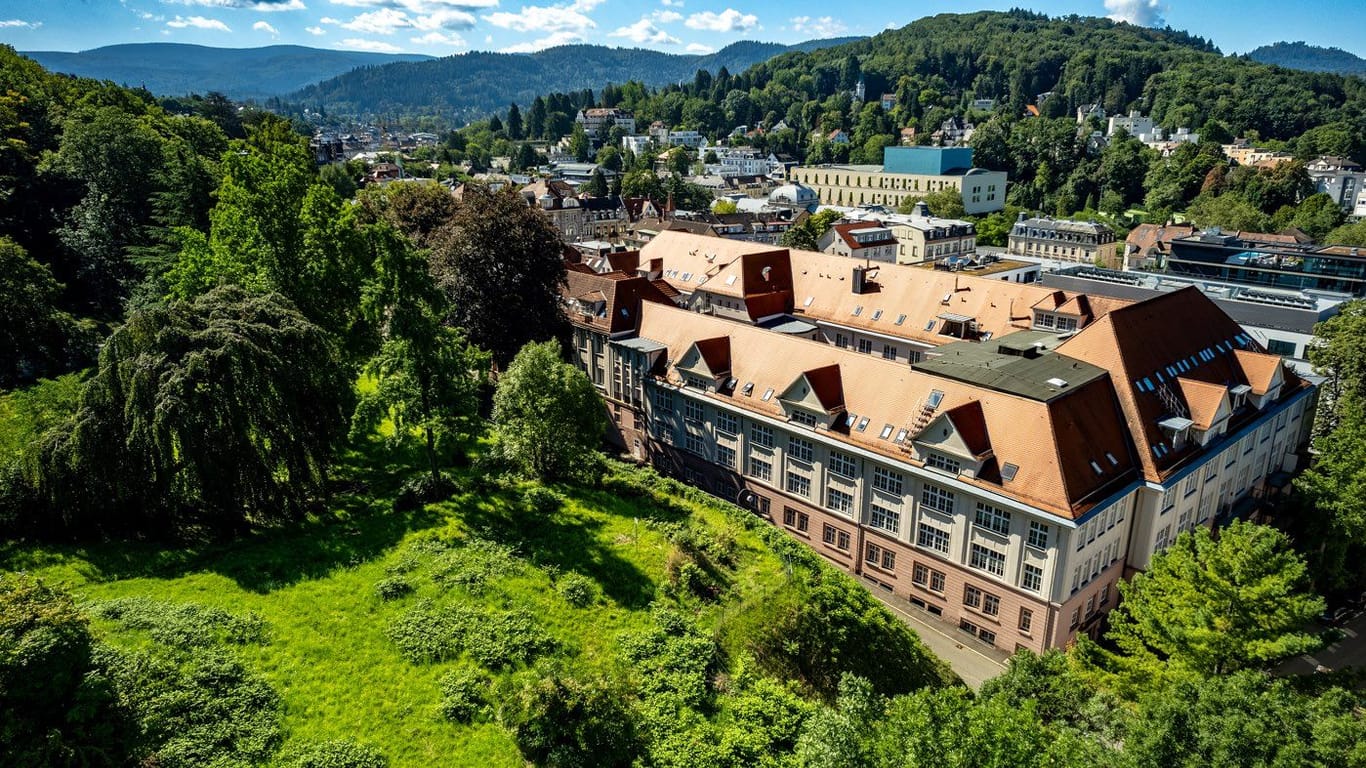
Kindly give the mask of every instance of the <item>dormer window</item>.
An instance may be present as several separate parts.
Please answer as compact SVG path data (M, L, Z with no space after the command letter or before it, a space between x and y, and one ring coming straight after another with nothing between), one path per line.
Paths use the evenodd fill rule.
M815 415L809 412L801 410L793 410L790 414L790 420L795 423L814 428L818 426L819 420Z
M1229 389L1230 405L1232 410L1236 411L1248 402L1248 396L1251 391L1251 386L1244 384L1240 384Z
M953 475L959 474L961 467L961 462L955 459L939 453L933 452L927 452L925 456L925 464L927 467L943 471Z

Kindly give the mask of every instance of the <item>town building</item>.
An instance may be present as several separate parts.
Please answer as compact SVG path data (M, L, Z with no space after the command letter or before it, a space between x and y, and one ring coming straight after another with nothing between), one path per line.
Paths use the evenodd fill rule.
M542 179L522 187L521 193L529 204L544 213L560 233L562 239L566 244L582 240L617 240L624 236L629 220L620 196L578 197L572 187L563 181Z
M966 213L975 215L1004 209L1007 177L1005 173L972 167L973 150L969 147L886 147L883 165L826 165L797 167L791 173L789 178L816 191L821 202L828 205L855 206L874 204L896 208L906 197L920 197L946 189L953 189L961 194Z
M788 296L779 284L831 256L787 253L733 242L719 252L692 254L689 235L666 235L645 247L637 274L573 276L565 294L574 328L574 358L602 392L619 447L704 491L741 504L828 559L979 642L1007 650L1062 648L1082 634L1097 635L1117 598L1116 581L1140 570L1181 531L1249 514L1295 470L1309 434L1315 388L1265 351L1200 291L1192 288L1102 307L1084 327L1019 329L1009 333L948 340L911 364L792 332L802 321L781 320ZM677 306L648 274L676 254L682 267L717 284L715 294L747 309L706 312ZM937 271L887 265L877 269L937 279ZM857 302L858 279L827 284ZM972 292L994 281L960 277ZM1047 290L1003 283L1010 290Z
M1366 174L1360 165L1349 159L1332 156L1321 156L1306 166L1307 172L1314 183L1317 192L1328 194L1347 216L1360 217L1366 212L1357 210L1366 205Z
M1108 118L1106 135L1112 137L1121 130L1135 138L1153 134L1154 125L1151 117L1145 116L1135 110L1126 115L1113 115Z
M847 222L834 224L818 239L818 247L821 252L870 262L895 262L897 258L898 242L891 229L874 222Z
M841 212L845 220L853 221L876 222L890 229L898 242L895 262L905 264L952 259L968 259L974 254L976 247L975 225L968 221L935 217L923 201L918 201L910 214L895 213L884 206L867 206L856 208L833 206L824 206Z
M613 108L589 108L580 110L575 121L584 128L584 132L589 138L598 139L605 137L608 131L613 127L620 127L628 134L635 134L635 120L632 112Z
M622 149L629 152L633 155L640 155L648 152L652 140L651 136L645 135L630 135L628 136L623 136L621 140Z
M1008 254L1067 262L1093 264L1117 268L1122 266L1116 256L1118 246L1113 230L1103 223L1091 221L1075 221L1042 217L1028 218L1022 212L1009 233L1007 250Z
M1160 270L1165 267L1166 260L1170 253L1170 242L1176 238L1191 236L1195 231L1195 226L1188 224L1168 223L1164 225L1152 224L1140 224L1130 231L1126 239L1123 264L1122 268L1126 270Z
M1323 291L1347 294L1356 298L1366 297L1366 254L1356 247L1336 245L1318 245L1290 235L1272 235L1240 232L1226 233L1214 228L1171 240L1165 270L1171 274L1277 289Z

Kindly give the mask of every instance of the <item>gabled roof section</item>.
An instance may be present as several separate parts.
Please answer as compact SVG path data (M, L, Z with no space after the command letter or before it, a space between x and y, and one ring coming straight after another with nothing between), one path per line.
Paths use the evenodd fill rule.
M1189 413L1188 417L1197 429L1206 430L1222 419L1228 417L1231 413L1228 397L1228 387L1222 385L1204 382L1185 377L1179 377L1178 383Z
M1282 358L1273 354L1242 349L1237 349L1234 353L1245 375L1246 382L1252 389L1253 394L1261 396L1273 391L1284 382Z
M948 452L976 461L982 461L989 457L992 451L985 418L980 402L973 399L940 414L931 421L912 439L916 442L932 445Z
M833 414L844 410L844 395L839 364L832 364L802 372L792 383L785 388L779 396L780 400L790 403L799 403L813 399L828 414Z
M638 330L641 303L645 302L671 304L671 300L646 278L620 273L598 274L574 270L566 270L566 280L561 296L567 300L606 302L605 312L589 317L571 311L568 318L573 322L604 330L610 335Z
M1193 383L1188 391L1178 380L1184 378L1195 382L1227 388L1244 383L1257 387L1252 378L1267 385L1270 375L1294 376L1280 371L1279 358L1264 353L1239 325L1196 287L1187 287L1111 311L1058 346L1056 352L1110 371L1147 479L1159 481L1199 447L1192 443L1178 451L1158 423L1165 418L1210 418L1210 390ZM1304 384L1296 378L1296 387Z
M731 357L730 338L726 335L695 341L680 358L677 364L678 368L697 373L704 373L711 378L717 379L729 373L731 369Z

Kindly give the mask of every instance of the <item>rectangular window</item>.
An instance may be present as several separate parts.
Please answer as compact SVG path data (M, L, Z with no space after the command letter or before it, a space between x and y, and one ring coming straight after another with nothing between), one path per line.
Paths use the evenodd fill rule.
M1011 518L1010 513L979 501L976 506L975 522L978 527L987 529L999 534L1008 534L1009 532Z
M835 346L842 348L847 348L849 345L849 339L842 333L836 333L835 338Z
M671 391L656 389L654 392L654 402L657 409L659 410L672 412L673 408L673 395Z
M995 616L999 615L1000 607L1000 597L989 593L983 593L982 610L983 613L990 616Z
M833 451L830 453L828 466L830 472L848 478L852 478L856 475L857 469L856 463L854 459L848 455Z
M1032 627L1032 610L1022 607L1019 616L1019 629L1022 634L1029 634Z
M917 544L922 547L943 553L948 553L950 546L950 536L949 532L923 522L918 525Z
M1095 604L1096 596L1094 594L1088 597L1085 607L1085 616L1088 618L1095 613Z
M1048 549L1049 527L1045 524L1035 521L1030 521L1028 536L1027 541L1028 546L1042 550Z
M811 488L810 479L794 472L788 471L786 478L786 488L788 492L804 497L809 497Z
M1183 496L1189 496L1195 493L1198 489L1199 478L1197 473L1192 472L1186 479L1183 491Z
M903 494L903 479L900 473L893 472L882 467L874 467L873 486L875 489L899 496Z
M1161 503L1160 512L1164 513L1169 510L1174 506L1174 488L1166 488L1163 492Z
M794 527L796 523L797 512L798 511L791 507L784 507L783 516L783 525L790 527Z
M749 470L748 474L759 480L767 482L771 480L772 476L772 466L770 462L756 457L750 457L749 462Z
M997 576L1003 576L1005 571L1005 563L1006 559L1003 554L974 543L970 549L970 566Z
M982 593L981 590L974 586L966 584L964 593L963 604L972 608L981 608Z
M960 462L956 460L941 454L931 452L927 453L925 461L926 466L932 468L956 475L960 472L961 466Z
M739 418L734 414L726 412L718 412L716 422L716 427L717 431L729 435L734 436L739 433Z
M826 507L835 512L847 515L851 513L853 508L853 497L849 494L836 489L827 489Z
M867 543L865 551L865 561L868 563L886 570L891 571L895 569L895 553L889 549L881 547L872 543Z
M800 410L793 410L790 415L791 421L809 427L815 428L818 424L818 418L813 414L809 412Z
M1074 629L1079 625L1080 609L1073 609L1070 618L1070 622L1069 629Z
M870 526L898 535L900 528L900 517L899 512L891 510L875 502L871 504L870 521Z
M898 356L898 350L896 346L887 344L883 344L882 349L882 358L889 360L896 360Z
M825 524L823 527L822 541L825 543L833 546L836 542L837 529L833 525Z
M942 594L945 590L945 573L935 570L931 570L930 577L930 590L934 592Z
M1034 592L1041 592L1042 580L1043 572L1041 568L1030 564L1024 564L1022 571L1021 586L1025 589Z
M700 456L706 456L705 444L702 438L698 435L687 433L685 436L684 447L687 451Z
M734 469L736 456L734 449L728 446L717 444L717 463L722 466L730 469Z
M836 548L842 551L848 551L850 547L850 537L849 533L842 529L836 529Z
M913 567L912 576L912 583L923 587L928 585L929 573L928 567L917 562Z
M750 430L750 436L752 444L766 448L772 448L774 445L774 437L772 429L766 426L756 424L752 424Z
M868 339L858 339L858 352L866 354L872 354L873 350L873 342Z
M809 463L814 459L814 448L811 442L797 438L789 438L788 443L788 456L790 458Z
M701 402L690 398L685 398L685 421L696 424L701 424L704 420L704 407Z
M925 485L922 491L921 505L948 514L954 514L954 493L932 485Z
M1169 542L1171 530L1171 525L1169 524L1158 532L1155 540L1154 551L1165 549Z

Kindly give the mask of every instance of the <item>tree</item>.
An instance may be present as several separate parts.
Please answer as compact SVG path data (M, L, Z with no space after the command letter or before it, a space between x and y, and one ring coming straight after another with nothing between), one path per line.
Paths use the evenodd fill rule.
M0 574L0 712L0 751L11 765L62 765L120 766L131 759L130 725L116 703L116 694L96 668L93 641L87 622L68 593L60 592L25 574Z
M1317 241L1322 241L1328 234L1342 223L1344 217L1341 209L1331 196L1324 193L1315 193L1296 206L1286 206L1276 213L1274 220L1275 226L1279 229L1287 227L1297 227Z
M1221 674L1241 669L1259 669L1321 647L1322 639L1302 629L1324 608L1323 598L1304 592L1308 570L1283 533L1269 527L1236 520L1215 538L1203 526L1181 534L1170 548L1153 556L1149 570L1118 584L1123 598L1118 608L1110 614L1111 627L1108 636L1130 660L1145 666L1165 659L1169 667L1202 675Z
M580 191L591 196L596 197L606 196L609 192L607 181L605 176L600 168L595 168L588 182L583 185Z
M877 726L883 717L887 702L874 689L868 680L847 673L839 680L839 691L834 708L822 708L808 719L796 744L795 756L797 765L806 768L861 768L874 764L874 743Z
M736 203L732 200L723 198L715 201L711 207L712 212L719 215L736 213L738 209Z
M1216 196L1204 193L1195 198L1187 212L1188 219L1200 228L1218 227L1231 231L1238 230L1256 232L1263 232L1270 229L1270 218L1250 202L1236 192L1230 191Z
M842 217L841 213L831 209L827 209L808 216L800 223L790 228L780 239L780 244L788 248L811 251L819 251L818 242L821 236L836 222Z
M493 417L499 451L527 474L543 479L564 478L582 468L599 446L606 424L602 403L593 385L582 371L560 360L560 348L556 342L531 343L521 350L500 379L495 393Z
M366 372L373 380L373 387L361 393L352 420L352 437L371 434L386 418L393 424L389 444L399 446L409 443L415 430L421 432L432 482L440 481L440 454L447 443L458 443L473 433L478 422L478 397L482 378L488 368L488 357L466 343L460 330L444 326L445 298L430 276L425 256L415 252L407 241L390 227L378 226L370 234L377 254L377 276L367 293L365 312L380 329L384 340L378 354L366 365Z
M520 140L524 138L524 129L522 117L519 107L515 102L509 105L506 124L507 132L509 138L515 140Z
M909 196L903 200L898 209L901 213L912 213L917 202L924 201L929 209L931 215L942 218L961 219L966 215L960 190L949 187L920 196Z
M1362 247L1366 247L1366 220L1342 225L1329 232L1324 238L1324 243Z
M669 151L667 157L667 168L670 173L681 176L689 174L692 158L688 150L682 147L676 147Z
M464 329L471 344L491 352L495 363L504 368L527 342L566 338L568 326L560 304L560 290L566 278L561 239L542 212L529 206L518 190L511 188L497 192L477 185L468 185L462 203L454 217L434 235L430 259L432 274L450 302L449 322Z
M140 310L104 342L94 376L86 386L73 425L50 445L38 489L53 511L73 530L180 531L200 525L236 532L251 523L298 517L323 491L333 448L346 431L351 379L328 335L278 294L254 296L230 285L195 299Z
M570 135L569 151L578 162L587 162L593 155L592 143L586 133L582 123L575 122Z
M56 308L61 287L56 283L47 267L29 258L23 248L7 237L0 237L0 390L31 382L38 378L53 375L67 369L68 361L81 359L80 350L67 348L76 330L73 318Z
M650 169L635 169L630 171L623 177L621 185L621 193L623 197L647 198L661 205L665 199L666 195L663 185L655 172Z

